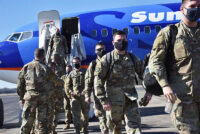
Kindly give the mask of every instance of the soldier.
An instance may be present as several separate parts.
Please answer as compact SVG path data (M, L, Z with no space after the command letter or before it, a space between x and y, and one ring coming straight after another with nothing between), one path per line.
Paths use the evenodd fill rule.
M73 119L73 122L76 130L76 134L80 134L80 130L83 126L83 132L86 134L88 133L88 123L89 117L88 115L90 106L84 101L85 99L85 98L82 92L84 88L84 84L85 72L86 72L84 68L83 70L81 67L81 62L79 57L74 57L73 60L73 64L75 68L68 76L65 82L65 92L68 98L70 98L71 107ZM81 113L83 116L83 120L81 120Z
M47 123L48 102L49 95L48 93L50 88L49 85L49 81L55 83L53 84L62 86L63 84L62 80L58 79L56 75L52 72L50 68L49 68L44 64L45 58L44 54L44 50L39 48L40 49L36 49L34 53L35 59L31 62L25 65L22 69L20 73L19 72L18 81L17 92L19 96L21 101L24 102L23 111L22 117L23 117L22 121L21 130L20 134L29 134L33 125L35 119L36 119L35 123L35 133L46 134L48 134Z
M52 82L48 84L50 85L48 86L50 86L52 90L49 91L49 101L48 106L49 104L48 115L48 128L49 133L53 134L57 134L57 132L55 131L57 124L57 118L59 110L57 110L56 107L58 104L56 103L62 104L61 101L62 99L63 101L63 92L62 88L59 87L53 84L55 83ZM53 72L55 72L55 67L56 67L55 63L52 63L52 61L49 65ZM57 108L59 109L61 107Z
M137 100L138 96L135 87L135 71L141 78L143 72L142 63L136 56L131 54L126 51L128 43L126 35L123 31L117 31L113 36L113 40L114 50L101 58L100 62L97 63L95 71L95 77L94 82L95 92L102 105L104 110L106 110L107 122L109 129L109 133L117 134L121 134L122 120L124 116L126 127L126 132L129 134L137 134L141 133L141 121L140 114L138 108Z
M62 128L65 130L70 128L71 116L70 100L66 95L67 94L64 94L64 103L65 117L66 117L65 121L66 125ZM65 81L67 77L72 70L72 66L71 65L67 65L66 68L66 74L61 77L62 80Z
M170 102L174 104L171 115L173 123L181 134L200 134L200 71L199 67L200 65L200 30L200 25L198 21L200 14L200 0L182 0L182 3L180 9L183 15L182 21L174 25L168 26L160 31L155 40L151 54L149 67L150 71L156 78L163 90L164 95Z
M108 128L106 124L106 114L102 107L101 103L100 102L95 95L94 90L94 73L97 62L99 62L102 56L106 54L106 51L103 43L101 42L99 43L97 43L95 48L95 52L97 55L97 59L92 61L91 63L90 63L85 76L85 87L84 91L83 91L85 95L85 99L86 103L90 104L90 98L91 92L93 92L94 98L94 104L95 116L98 117L100 123L100 127L102 134L108 134Z
M67 42L64 36L62 35L61 34L59 29L57 29L55 34L54 34L50 40L49 46L51 50L51 62L52 62L56 63L56 67L55 71L56 75L58 75L60 77L65 74L65 58L68 52Z

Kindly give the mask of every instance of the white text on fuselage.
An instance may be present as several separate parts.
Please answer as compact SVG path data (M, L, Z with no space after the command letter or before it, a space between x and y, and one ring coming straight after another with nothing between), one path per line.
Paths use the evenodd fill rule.
M182 13L180 11L172 12L164 12L152 13L148 13L145 11L142 11L138 12L134 12L132 15L133 19L132 17L131 23L140 23L144 22L148 20L151 22L155 22L168 21L176 21L181 20L182 16Z

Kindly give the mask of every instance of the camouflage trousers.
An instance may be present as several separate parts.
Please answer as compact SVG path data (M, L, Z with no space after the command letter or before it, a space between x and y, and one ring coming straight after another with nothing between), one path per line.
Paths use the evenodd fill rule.
M65 115L65 119L66 117L65 122L66 124L70 124L71 120L71 111L70 100L68 98L64 98L64 105Z
M126 101L124 106L118 105L112 105L112 110L110 111L106 111L107 121L107 125L109 128L109 134L121 134L122 124L122 120L124 116L125 121L125 125L126 131L127 134L141 134L141 119L137 103L137 101L131 101L130 99L126 98L125 102Z
M47 101L42 101L38 99L34 101L25 101L23 108L22 119L22 123L20 133L23 134L30 134L30 132L35 122L35 134L48 134L47 122L48 106Z
M54 111L55 113L54 106L55 105L54 102L50 99L49 98L48 111L48 132L51 133L52 132L52 128L54 116Z
M192 100L188 101L181 101L178 99L175 103L173 107L173 109L171 114L171 118L175 126L178 130L180 134L200 134L200 102L196 102Z
M106 116L106 112L102 109L104 108L99 109L101 108L94 108L95 113L94 111L96 117L99 119L99 124L101 131L102 134L108 134L108 128L106 123L107 121Z
M55 72L56 75L60 77L64 75L65 73L65 60L64 62L65 55L53 54L51 57L51 62L56 63Z
M70 99L71 105L72 114L73 118L73 122L76 130L80 131L81 128L87 129L88 125L89 117L88 113L89 115L89 111L90 107L89 104L88 104L84 101L84 97L80 96L82 97L76 97L71 100Z

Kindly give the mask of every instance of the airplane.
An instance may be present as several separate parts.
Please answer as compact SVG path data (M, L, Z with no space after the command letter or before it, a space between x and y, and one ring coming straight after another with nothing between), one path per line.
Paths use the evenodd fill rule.
M70 36L79 32L82 36L87 55L87 59L82 62L84 66L89 64L96 56L94 52L95 48L95 44L100 41L104 43L108 52L113 50L112 40L112 36L114 32L118 30L122 30L127 33L128 45L127 50L142 59L143 59L146 54L150 52L155 38L159 31L165 26L179 22L181 20L182 14L180 11L180 3L168 3L166 4L157 4L125 7L121 8L110 9L98 11L79 13L64 15L60 16L60 28L63 34L67 39L71 40ZM19 72L24 65L34 59L34 50L39 47L39 30L37 21L23 26L19 28L14 32L7 36L4 41L0 42L0 80L2 80L13 83L17 83L17 77ZM71 31L70 35L66 35L66 31Z

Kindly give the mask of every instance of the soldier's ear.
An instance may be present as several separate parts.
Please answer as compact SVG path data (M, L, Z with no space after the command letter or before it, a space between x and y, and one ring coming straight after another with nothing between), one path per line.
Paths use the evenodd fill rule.
M114 41L112 41L113 47L114 45Z
M183 3L180 8L180 10L183 14L183 7L184 9L183 5Z

